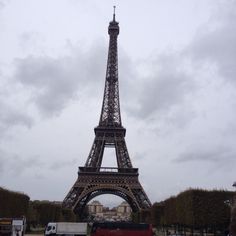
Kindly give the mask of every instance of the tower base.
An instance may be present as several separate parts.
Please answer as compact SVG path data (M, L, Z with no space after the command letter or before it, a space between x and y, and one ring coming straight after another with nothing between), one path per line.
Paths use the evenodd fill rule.
M142 209L146 209L151 207L151 204L138 179L138 168L115 168L101 167L99 171L96 171L96 168L86 167L79 167L78 178L73 186L67 195L63 202L63 206L70 208L77 214L81 214L83 211L86 205L90 200L99 195L106 194L113 194L118 196L124 199L131 207L133 212L136 212Z

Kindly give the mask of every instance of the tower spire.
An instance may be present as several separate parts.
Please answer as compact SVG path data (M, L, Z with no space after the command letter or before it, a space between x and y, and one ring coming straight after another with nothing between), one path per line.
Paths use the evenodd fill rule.
M108 27L109 41L109 48L108 53L107 66L105 84L103 103L101 113L99 124L99 126L108 126L113 127L117 126L121 127L122 126L121 119L119 99L119 95L118 74L118 63L117 42L117 38L119 34L119 23L115 21L115 5L114 8L113 21L110 22Z
M114 8L113 13L113 21L115 21L115 12L116 6L113 6L113 10Z

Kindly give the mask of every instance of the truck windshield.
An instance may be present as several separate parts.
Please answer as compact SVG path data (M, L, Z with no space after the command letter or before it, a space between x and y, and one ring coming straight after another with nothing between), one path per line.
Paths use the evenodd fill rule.
M20 231L21 230L21 226L17 225L19 226L14 226L14 228L16 231Z
M51 230L53 228L51 226L47 226L47 231Z

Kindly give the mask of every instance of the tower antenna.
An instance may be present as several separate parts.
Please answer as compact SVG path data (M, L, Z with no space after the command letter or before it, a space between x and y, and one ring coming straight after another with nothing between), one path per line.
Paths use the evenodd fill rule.
M115 12L116 6L113 6L114 11L113 12L113 21L115 21Z

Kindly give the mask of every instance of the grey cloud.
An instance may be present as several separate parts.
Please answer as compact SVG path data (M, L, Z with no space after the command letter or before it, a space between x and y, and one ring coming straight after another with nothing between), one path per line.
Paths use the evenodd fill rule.
M45 51L42 47L42 41L43 43L45 41L44 37L40 33L33 31L25 31L27 32L23 32L19 37L19 45L21 49L25 50L29 50L34 51L34 50L39 51Z
M33 90L32 95L32 99L36 104L40 110L47 114L53 113L59 111L64 108L66 102L68 97L70 98L75 96L77 89L78 84L77 83L76 78L73 74L75 68L71 68L74 62L69 59L71 58L56 59L48 57L40 57L36 58L31 56L23 59L17 59L16 63L17 65L16 78L24 85L31 87Z
M5 0L6 1L2 0L0 2L0 10L5 7L7 1Z
M144 87L142 92L143 96L140 102L142 113L144 117L151 114L156 111L162 111L167 109L182 102L187 91L188 86L188 82L185 73L175 73L175 70L166 67L166 71L162 70L156 73L156 76L150 77L147 81L147 85Z
M3 124L7 126L20 125L24 125L30 128L32 125L32 119L28 116L24 114L24 112L18 110L8 106L5 105L7 104L0 103L1 110L0 117L1 124Z
M119 71L120 71L121 91L122 94L121 103L124 103L126 111L133 116L144 119L155 117L165 116L177 107L179 110L183 109L183 113L187 114L186 108L191 106L187 100L188 96L193 96L197 86L195 76L200 68L196 66L198 61L207 62L207 61L217 65L219 73L234 81L234 77L236 70L234 65L236 52L236 34L234 29L236 23L234 11L236 2L232 2L232 14L228 14L229 9L220 20L222 21L219 27L214 29L206 28L207 31L201 30L189 46L184 50L179 52L160 54L141 62L137 65L121 50L119 61L121 65ZM32 96L31 100L43 114L49 116L59 114L69 101L76 98L85 92L93 97L95 92L100 92L99 88L94 90L99 81L104 81L107 47L106 43L96 42L96 44L87 52L70 45L71 49L71 53L67 56L56 58L46 56L42 57L38 57L34 56L18 59L16 65L16 77L23 85L32 88ZM140 65L146 67L147 72L144 76L136 67ZM27 39L31 38L30 34L26 34L22 35ZM126 86L122 88L122 80L125 81ZM170 117L168 121L179 121ZM195 112L190 112L188 116L193 116ZM210 21L207 25L211 25ZM189 59L192 59L190 64Z
M20 174L24 172L28 169L32 169L36 170L39 168L45 168L56 171L63 168L71 166L75 166L76 162L76 159L64 160L59 160L49 165L51 166L47 166L45 162L43 162L39 156L33 156L24 158L15 153L9 152L5 150L1 149L0 150L0 175L6 173L6 172L11 173L16 173ZM36 175L38 174L37 172Z
M4 171L6 163L6 159L3 151L0 149L0 174Z
M17 174L23 173L26 169L33 168L38 168L43 166L43 163L41 162L39 157L37 156L26 158L22 158L16 154L14 153L7 152L4 150L0 149L0 174L6 172L19 173Z
M142 152L140 152L136 152L138 153L134 153L134 156L133 154L132 159L139 161L140 160L144 160L147 156L148 154L145 152L140 153Z
M15 165L13 165L14 170L18 172L22 172L26 169L34 168L35 169L40 168L45 165L41 162L39 157L37 156L32 157L24 159L16 155L13 155Z
M129 109L131 114L135 115L142 118L149 118L153 116L160 116L170 111L173 107L178 106L183 104L186 96L191 93L195 90L195 82L191 74L181 68L180 59L178 53L172 53L168 54L158 55L156 59L147 62L152 66L148 67L149 74L143 77L137 74L137 80L132 81L135 85L130 88L136 89L136 93L135 97L138 101L135 107L130 105Z
M71 159L73 160L65 160L67 161L63 160L58 160L58 161L51 164L50 169L55 170L61 169L69 166L75 166L76 162L76 159Z
M136 102L132 99L127 99L129 104L126 107L130 114L140 118L152 118L168 117L171 113L173 109L177 109L188 115L187 119L191 119L196 115L194 111L187 112L191 109L191 102L194 101L194 94L198 92L201 88L201 84L204 79L203 73L208 71L207 67L216 68L216 76L208 79L212 81L216 80L219 75L227 81L235 82L236 68L235 64L236 58L236 1L229 1L223 11L219 11L203 28L199 29L198 33L189 45L183 50L178 52L154 55L152 59L148 59L142 62L140 66L148 64L152 66L146 67L147 75L143 76L136 71L132 74L136 77L136 80L132 80L133 85L129 86L135 92ZM175 122L179 123L177 119L173 119L173 114L166 121ZM135 64L130 63L134 69Z
M235 83L236 68L235 64L236 58L236 10L236 1L228 1L226 5L227 7L220 11L215 17L217 19L214 19L217 23L215 27L211 25L211 21L205 26L201 28L198 33L195 37L193 41L185 51L188 56L195 62L199 61L205 64L209 64L217 68L220 75L227 81Z
M200 161L215 162L223 162L227 163L232 161L235 160L236 154L236 150L232 150L232 148L220 147L216 148L212 150L211 149L207 149L207 147L203 147L197 148L196 147L191 150L181 154L178 158L174 159L174 162L180 163L185 162Z
M7 5L8 4L10 3L10 0L0 0L0 10L5 8Z
M89 92L89 94L93 94L93 90L96 86L100 78L102 78L104 74L104 70L105 66L101 66L102 62L101 57L105 62L104 49L98 42L96 49L93 47L86 53L74 47L69 56L54 58L47 56L35 57L37 56L29 56L25 58L21 58L16 59L16 68L15 79L20 82L23 86L31 88L32 94L31 100L36 106L42 114L49 116L58 115L65 108L69 101L76 98L81 94L85 92Z
M0 137L10 128L14 126L19 126L17 125L25 126L29 128L31 127L33 123L33 119L23 111L16 108L4 102L4 97L1 102L0 100L0 111L1 109L0 116L0 130L1 132Z
M32 116L28 113L27 104L24 103L24 95L21 94L18 89L15 83L7 76L2 72L0 71L1 80L0 83L0 137L0 141L10 129L17 126L21 126L29 128L33 125L34 122Z

